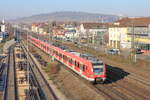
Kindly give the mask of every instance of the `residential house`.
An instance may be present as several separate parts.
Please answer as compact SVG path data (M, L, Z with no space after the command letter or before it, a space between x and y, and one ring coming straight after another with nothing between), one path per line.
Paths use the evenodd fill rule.
M64 26L65 32L65 38L72 40L74 40L76 32L76 26L71 24L67 24Z
M63 27L59 26L55 26L52 30L53 37L60 38L65 38L65 29Z
M37 33L38 31L38 25L40 24L34 23L33 23L31 27L32 32L33 32Z
M32 32L39 33L37 34L43 35L47 35L49 31L49 27L48 23L33 23L31 28Z

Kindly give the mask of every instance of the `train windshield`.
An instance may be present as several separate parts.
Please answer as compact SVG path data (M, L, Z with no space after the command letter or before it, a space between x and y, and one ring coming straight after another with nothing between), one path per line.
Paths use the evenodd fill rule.
M95 75L99 75L103 74L103 65L104 67L103 63L98 63L100 64L93 64L93 71Z

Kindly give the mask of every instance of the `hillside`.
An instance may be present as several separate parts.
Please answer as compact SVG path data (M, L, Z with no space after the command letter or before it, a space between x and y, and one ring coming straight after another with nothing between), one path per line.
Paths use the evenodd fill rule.
M93 13L79 12L71 12L67 11L69 12L56 12L44 14L35 15L28 17L21 18L13 20L13 22L35 22L50 21L55 21L53 20L58 21L78 21L87 22L85 21L92 22L111 22L115 21L119 19L119 16L114 15L102 14Z

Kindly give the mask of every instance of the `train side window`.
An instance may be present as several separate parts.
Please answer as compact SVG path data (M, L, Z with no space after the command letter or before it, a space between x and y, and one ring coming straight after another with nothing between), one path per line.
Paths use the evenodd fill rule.
M65 61L67 57L65 55L64 57Z
M55 51L56 56L57 56L57 52Z
M82 64L79 64L80 71L81 70L83 70L83 68Z
M55 50L55 55L57 55L57 52Z
M76 61L74 61L74 66L76 66Z
M77 62L75 61L73 61L73 65L76 66L77 66Z
M80 66L79 62L76 62L77 67L79 68Z
M57 57L58 56L58 52L56 52Z
M66 60L66 56L64 55L63 54L63 59Z
M88 70L88 67L86 65L86 70Z
M60 58L61 56L60 52L59 54L58 54Z
M72 59L69 59L69 63L72 64Z
M66 56L64 55L63 54L63 59L66 60Z
M87 66L83 65L83 71L86 71L87 70Z
M52 53L52 51L54 50L50 49L50 53Z
M85 65L83 65L83 71L85 71Z
M51 48L50 47L48 48L49 52L51 52Z
M76 61L73 60L72 62L75 67L76 65Z
M66 55L66 61L68 61L68 57Z

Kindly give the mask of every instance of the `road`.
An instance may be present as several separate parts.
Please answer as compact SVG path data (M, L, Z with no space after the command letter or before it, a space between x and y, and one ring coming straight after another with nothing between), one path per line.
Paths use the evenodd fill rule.
M137 59L146 60L150 61L150 53L145 53L141 54L136 54ZM90 48L93 48L98 51L99 50L102 52L106 52L106 50L110 49L104 46L97 46L89 45ZM122 55L126 58L128 58L130 54L130 50L128 49L122 49L121 51L121 55Z

